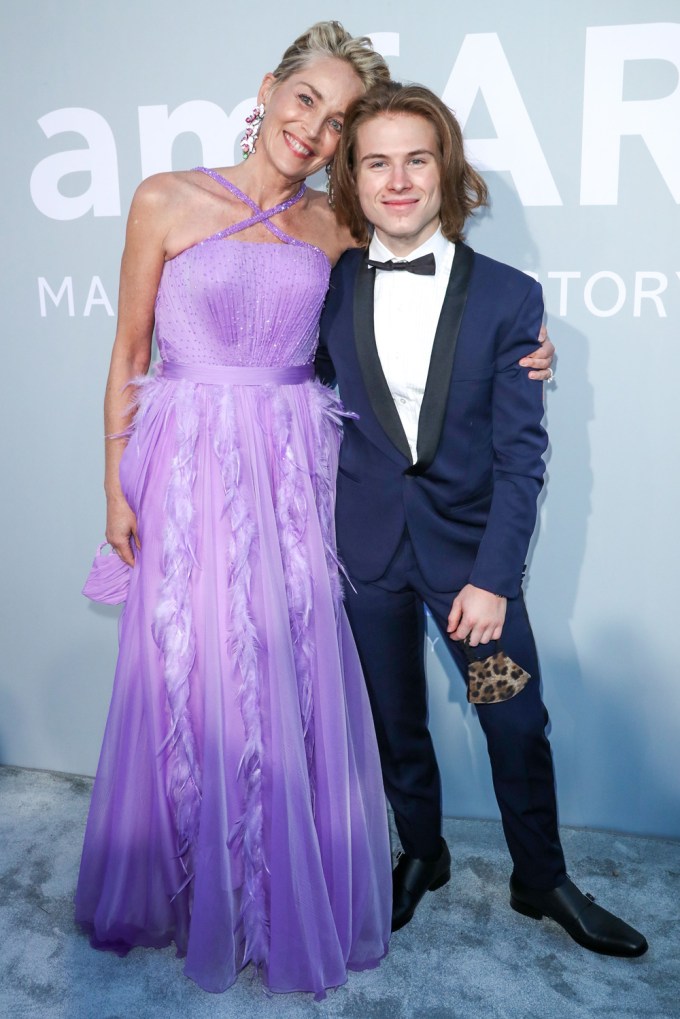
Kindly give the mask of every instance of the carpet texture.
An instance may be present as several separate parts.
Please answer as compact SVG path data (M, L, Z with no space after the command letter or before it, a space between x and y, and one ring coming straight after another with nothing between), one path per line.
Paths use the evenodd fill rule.
M249 1019L253 1017L341 1019L628 1019L677 1019L680 1015L680 843L573 829L561 830L571 877L602 904L644 931L651 950L639 960L604 958L581 949L553 922L532 920L512 912L508 904L509 861L499 822L447 820L444 831L453 856L453 877L446 887L425 897L412 923L393 936L388 957L377 970L351 975L348 983L319 1003L303 994L268 996L247 969L223 995L209 995L185 978L173 950L134 949L125 959L94 951L72 922L72 901L91 786L89 779L2 766L0 782L0 1016L16 1019Z

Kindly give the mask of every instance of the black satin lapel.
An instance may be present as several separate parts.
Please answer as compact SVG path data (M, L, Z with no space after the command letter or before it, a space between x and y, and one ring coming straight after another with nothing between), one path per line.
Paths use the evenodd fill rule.
M443 426L457 341L466 301L471 270L474 258L474 250L459 241L456 246L453 264L435 335L423 400L420 412L417 444L418 460L407 472L413 474L421 474L429 468L437 451Z
M356 349L365 387L373 410L384 432L399 452L411 463L412 459L409 445L400 418L383 372L376 345L374 325L374 300L375 270L368 267L366 255L359 264L355 285L354 300L354 329Z

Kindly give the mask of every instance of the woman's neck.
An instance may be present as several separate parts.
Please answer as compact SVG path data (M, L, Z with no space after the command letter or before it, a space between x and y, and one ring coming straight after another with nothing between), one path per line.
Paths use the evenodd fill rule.
M257 164L256 156L251 156L242 163L227 169L225 175L242 191L246 194L261 208L270 208L287 200L297 194L304 181L303 177L297 180L291 180L278 173L271 165Z

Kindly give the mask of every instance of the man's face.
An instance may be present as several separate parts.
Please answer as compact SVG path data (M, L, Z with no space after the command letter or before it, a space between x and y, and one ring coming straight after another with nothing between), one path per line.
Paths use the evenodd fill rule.
M435 232L439 224L441 201L440 174L436 131L432 123L417 114L381 114L358 127L355 149L356 187L363 213L375 227L378 238L396 255L406 257Z

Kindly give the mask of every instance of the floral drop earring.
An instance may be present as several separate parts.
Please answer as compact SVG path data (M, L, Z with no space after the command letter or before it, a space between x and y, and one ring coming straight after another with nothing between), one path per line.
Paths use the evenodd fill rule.
M325 169L327 174L326 187L328 205L332 208L334 207L334 193L332 176L333 168L333 162L331 162L326 165Z
M263 118L265 114L265 106L261 102L246 119L247 128L245 134L240 143L243 153L243 159L247 159L247 157L255 152L255 145Z

